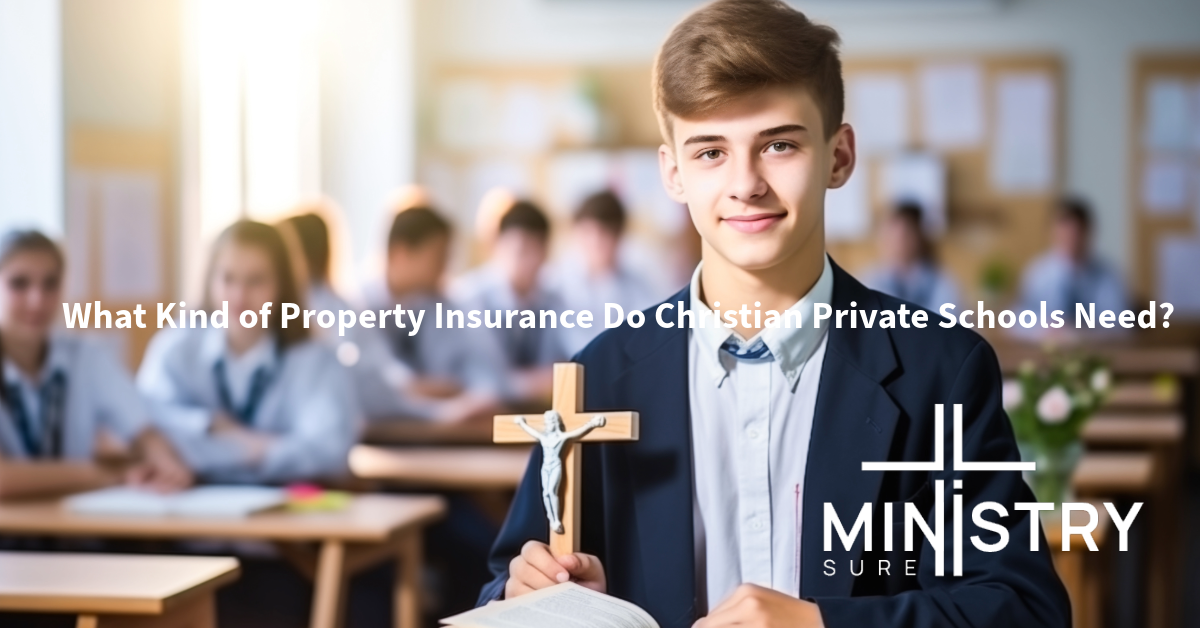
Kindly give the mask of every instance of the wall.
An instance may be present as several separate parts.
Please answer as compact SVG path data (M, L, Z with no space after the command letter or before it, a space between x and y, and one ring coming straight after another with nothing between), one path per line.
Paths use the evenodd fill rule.
M1098 249L1125 269L1132 258L1130 233L1128 164L1131 63L1137 51L1181 48L1200 49L1200 3L1187 0L1013 0L1006 2L849 3L825 1L792 3L817 19L835 26L843 36L845 56L939 52L1054 52L1063 57L1066 74L1065 184L1068 190L1087 196L1094 202L1098 225ZM637 3L617 0L441 0L424 4L416 32L437 34L419 39L420 63L426 67L445 62L496 63L507 61L526 63L552 59L554 63L648 61L674 22L699 3L670 0Z
M54 235L62 234L62 176L63 142L61 96L59 4L48 0L0 0L0 233L11 227L36 227Z

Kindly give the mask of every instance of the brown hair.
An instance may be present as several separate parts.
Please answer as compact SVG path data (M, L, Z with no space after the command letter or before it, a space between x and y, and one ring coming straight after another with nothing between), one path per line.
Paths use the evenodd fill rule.
M29 252L40 252L49 254L56 260L60 275L66 266L62 251L54 241L39 231L32 230L13 230L6 233L0 239L0 268L18 254Z
M318 214L312 212L289 217L284 222L292 227L295 231L308 272L312 280L316 282L325 283L329 281L330 252L329 232L326 223Z
M498 232L503 233L511 229L522 230L535 236L541 240L548 240L550 233L550 223L544 212L533 202L526 200L519 200L505 214L499 223Z
M815 100L823 118L825 138L831 138L841 124L844 106L844 89L838 52L839 36L831 27L816 24L780 0L717 0L693 12L674 28L658 52L653 71L654 105L664 138L671 140L670 116L688 117L707 115L750 93L772 87L801 87Z
M596 222L614 235L620 235L624 230L627 218L625 208L618 196L611 191L605 190L588 196L582 203L574 216L574 223L589 220Z
M402 211L395 216L388 234L388 248L398 245L415 248L436 237L449 237L452 229L450 223L431 207L417 206Z
M289 249L277 229L269 225L248 220L239 220L225 229L215 242L210 259L205 287L205 306L210 312L215 308L210 292L219 252L225 247L234 244L257 248L266 253L278 283L278 293L273 303L271 315L277 321L282 320L282 303L293 303L303 307L300 291L291 264ZM267 324L282 350L308 338L308 330L302 326L294 324L284 328L278 324Z

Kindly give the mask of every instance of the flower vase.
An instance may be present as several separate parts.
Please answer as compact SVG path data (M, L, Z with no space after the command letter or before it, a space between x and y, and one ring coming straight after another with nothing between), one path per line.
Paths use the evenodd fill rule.
M1051 446L1040 443L1018 443L1022 459L1036 463L1036 470L1024 473L1024 478L1032 490L1038 502L1061 504L1072 496L1071 481L1073 473L1083 454L1083 447L1080 441L1076 440L1060 446Z

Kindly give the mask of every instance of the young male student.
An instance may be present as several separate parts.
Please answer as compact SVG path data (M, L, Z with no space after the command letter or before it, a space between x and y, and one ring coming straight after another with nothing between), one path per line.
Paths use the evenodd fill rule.
M646 307L662 296L641 275L621 266L620 251L627 220L626 210L622 202L612 191L604 190L591 195L582 202L574 215L571 231L572 248L553 278L554 287L560 294L567 307L578 311L587 310L597 317L604 316L606 303L618 303L626 312ZM595 325L587 329L577 326L566 331L572 352L577 352L603 330L603 326Z
M1042 301L1046 302L1048 310L1061 309L1070 317L1074 316L1076 304L1095 303L1097 310L1120 310L1128 306L1128 298L1123 282L1114 270L1094 255L1091 249L1092 217L1086 202L1076 198L1064 198L1059 201L1054 218L1051 250L1030 263L1022 276L1021 289L1023 307L1037 311Z
M485 322L492 321L499 325L508 310L530 310L537 314L546 310L560 313L566 308L557 293L546 286L541 275L549 250L550 223L543 211L530 201L516 201L501 218L489 262L454 281L449 294L464 308L485 311ZM567 329L562 327L522 328L515 320L512 328L505 325L486 332L498 338L503 348L514 394L524 399L544 399L550 396L552 363L568 359L565 333Z
M370 418L394 418L398 416L452 422L487 413L498 402L510 396L503 354L497 338L479 329L438 327L435 320L437 303L441 303L444 310L462 308L443 297L441 286L448 260L451 235L451 224L432 208L418 206L401 211L394 219L388 234L385 287L370 300L374 310L403 310L402 329L391 315L372 330L362 330L360 343L383 343L390 349L389 363L377 365L377 370L391 381L385 386L369 385L371 380L359 378L358 391L365 411Z
M538 477L541 460L536 452L493 553L495 580L483 590L482 601L517 596L570 579L639 604L664 627L780 627L1069 627L1069 603L1043 542L1031 552L1029 512L1012 510L1013 503L1034 501L1019 472L903 471L863 471L862 462L933 462L935 439L951 450L951 435L934 432L934 404L946 404L949 427L953 404L962 404L964 461L1016 461L1018 452L1001 405L1001 378L991 347L969 331L932 325L892 329L813 326L814 303L827 303L838 309L912 311L913 306L867 289L827 259L822 223L824 190L845 184L855 164L853 130L842 122L842 86L835 34L777 0L721 0L694 12L673 30L657 56L654 75L655 104L665 135L659 158L667 191L686 205L703 240L703 259L688 287L666 300L669 323L683 306L699 320L711 309L801 310L803 327L754 329L740 316L735 328L662 328L648 309L645 325L607 330L576 358L585 366L585 409L635 409L641 416L639 441L584 448L582 485L582 553L555 558L548 553ZM931 521L935 480L963 498L963 576L938 575L931 543L907 553L882 548L883 503L910 502ZM835 534L829 551L823 550L823 511L828 503L848 526L866 504L874 504L873 552L865 552L862 530L848 552ZM976 504L993 501L1005 506L1006 549L981 552L968 539L997 540L969 517ZM948 531L951 495L946 495Z

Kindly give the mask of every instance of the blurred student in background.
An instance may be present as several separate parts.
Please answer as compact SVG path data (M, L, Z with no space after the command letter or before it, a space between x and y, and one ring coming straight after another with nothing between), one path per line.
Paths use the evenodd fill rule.
M151 342L138 375L138 386L150 403L156 419L172 439L190 465L205 481L282 483L344 476L350 447L356 442L360 425L359 411L345 373L328 348L309 339L308 332L302 325L280 326L282 303L303 304L284 241L273 226L242 220L224 230L214 246L208 272L206 308L210 314L228 302L227 328L215 328L210 318L207 328L183 328L160 331ZM265 303L271 303L269 319L245 328L240 322L243 311L258 314Z
M540 321L540 310L550 310L560 314L566 308L556 293L544 286L542 271L548 255L550 232L550 223L543 211L530 201L521 200L514 203L501 219L488 263L457 279L451 291L452 298L464 308L486 311L485 322L500 324L507 310L532 310ZM552 364L570 358L566 347L565 328L521 328L518 319L514 319L512 328L506 326L486 331L501 339L514 394L523 399L544 400L549 398L552 384Z
M1048 310L1061 309L1069 318L1074 316L1077 304L1095 303L1096 310L1120 310L1127 307L1129 300L1123 283L1117 272L1105 263L1092 255L1090 242L1092 234L1092 215L1085 201L1077 198L1064 198L1059 201L1051 234L1051 250L1029 264L1023 274L1021 286L1021 307L1038 312L1041 302L1045 300Z
M299 274L305 279L304 289L307 307L316 310L329 310L335 312L342 309L349 309L348 303L333 289L330 279L331 241L327 222L316 212L306 212L289 217L280 225L282 234L289 230L295 236L303 266Z
M945 303L958 304L960 296L956 282L938 267L934 257L932 245L923 231L923 211L919 205L909 202L899 204L885 220L879 234L879 250L882 263L864 274L863 283L869 287L936 312Z
M37 231L14 231L0 237L0 365L3 377L0 387L0 499L88 490L124 481L165 491L182 489L192 484L192 475L164 437L155 430L128 371L107 351L87 340L52 330L62 308L61 293L65 259L56 244ZM94 456L102 430L128 447L134 461L122 473L94 464Z
M612 191L601 191L586 198L574 214L571 236L572 245L569 250L572 254L557 270L553 282L567 309L591 311L595 322L591 329L575 328L568 331L568 352L573 355L604 329L605 303L617 303L627 312L651 306L657 299L652 285L641 276L621 266L620 251L627 220L626 210L618 197Z
M490 415L501 400L510 397L504 357L496 336L481 329L437 328L435 321L437 303L441 302L444 309L462 309L444 297L441 287L448 261L452 229L450 223L432 208L420 206L403 210L395 216L388 235L384 287L370 299L372 309L394 311L398 305L404 311L403 328L390 316L373 330L363 330L360 344L378 343L389 347L391 363L364 365L388 380L384 388L365 382L358 387L362 401L370 418L408 418L452 422Z

